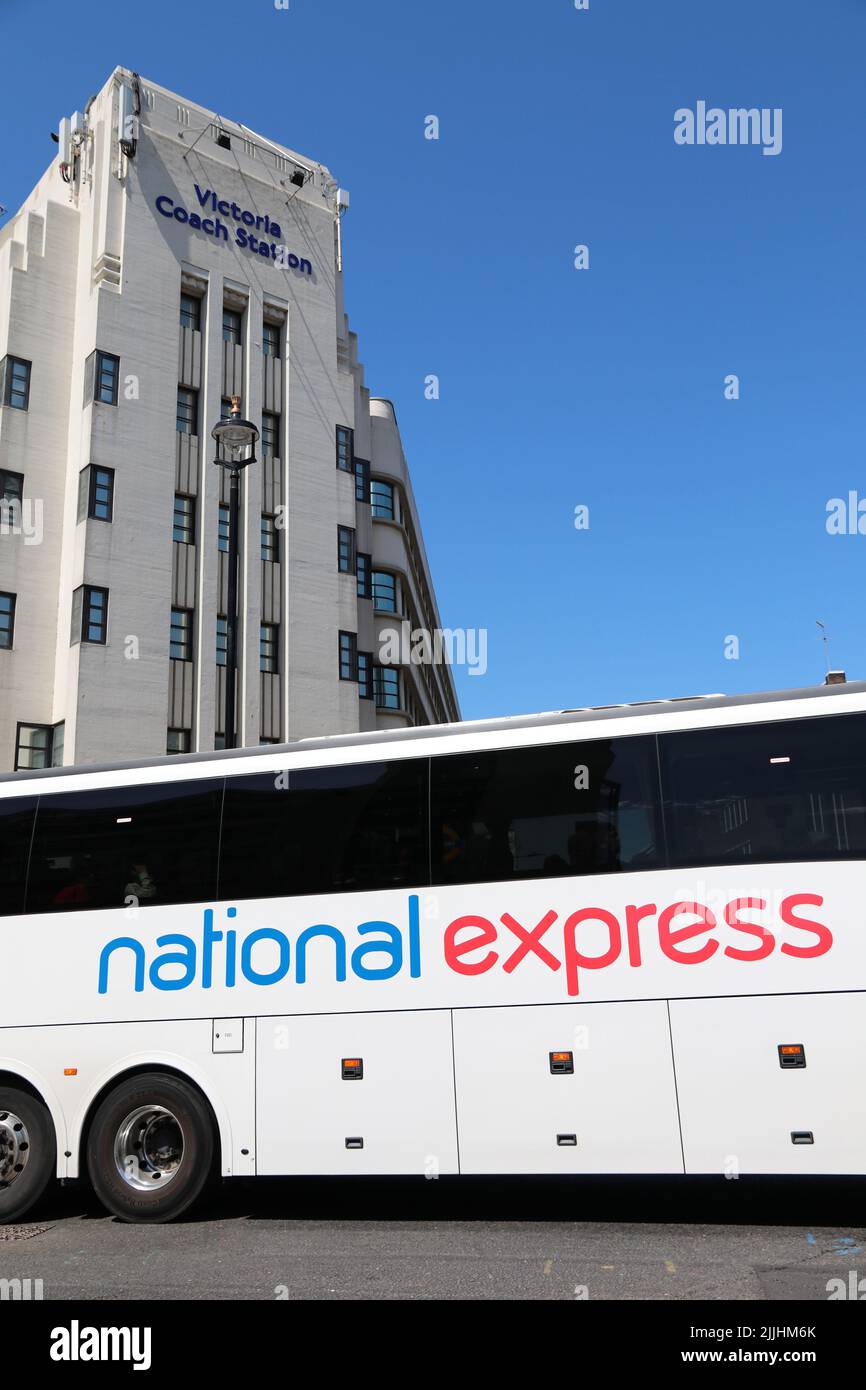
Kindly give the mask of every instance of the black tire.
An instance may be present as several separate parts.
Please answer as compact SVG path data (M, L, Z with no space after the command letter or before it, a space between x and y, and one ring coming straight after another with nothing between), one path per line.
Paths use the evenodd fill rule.
M102 1101L91 1124L87 1149L88 1171L98 1198L108 1210L123 1221L135 1223L161 1223L176 1219L196 1201L211 1175L215 1149L213 1120L209 1108L195 1089L176 1076L148 1072L126 1079Z
M56 1156L56 1139L50 1113L41 1101L28 1092L0 1083L0 1223L10 1223L22 1217L41 1197L55 1172Z

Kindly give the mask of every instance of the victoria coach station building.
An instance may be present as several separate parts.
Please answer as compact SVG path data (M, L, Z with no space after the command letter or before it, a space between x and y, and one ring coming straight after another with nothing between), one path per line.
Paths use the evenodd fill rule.
M370 396L343 308L342 224L350 199L322 166L118 67L98 95L58 125L56 159L0 236L0 770L136 758L224 746L225 741L230 527L228 470L214 465L213 426L237 407L260 430L255 462L242 470L238 529L237 743L248 746L315 735L454 721L460 715L448 665L379 662L387 634L404 622L432 633L442 627L393 404Z

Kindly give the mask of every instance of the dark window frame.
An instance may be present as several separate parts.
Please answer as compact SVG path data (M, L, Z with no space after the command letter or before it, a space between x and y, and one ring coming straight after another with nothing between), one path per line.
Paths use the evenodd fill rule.
M197 500L195 496L190 494L175 493L174 498L173 527L173 541L178 544L195 545L196 541ZM181 509L182 524L178 526L178 503L189 504ZM178 534L179 530L182 534Z
M357 682L357 634L341 629L338 634L338 665L339 677L341 681Z
M169 654L171 660L193 662L194 656L195 610L177 605L171 605ZM176 629L175 615L182 615L190 621L179 624ZM182 640L177 640L174 636L175 629L182 634ZM176 655L173 649L176 647L186 654Z
M2 361L2 395L0 395L0 404L9 408L28 412L31 390L32 362L9 353ZM16 383L16 368L23 368L24 380L23 388ZM17 396L23 396L23 405L12 398Z
M17 603L17 594L10 591L0 591L0 605L3 600L9 600L9 607L5 610L0 606L0 651L14 651L15 620ZM8 624L4 624L3 620L8 614ZM5 639L8 633L8 640Z

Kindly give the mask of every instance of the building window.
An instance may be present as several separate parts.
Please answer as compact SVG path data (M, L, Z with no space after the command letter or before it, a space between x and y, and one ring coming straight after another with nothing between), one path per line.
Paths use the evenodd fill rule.
M180 300L180 326L199 332L201 325L201 298L182 292Z
M242 315L239 311L223 308L223 337L224 341L238 346L242 345Z
M193 615L192 610L177 608L172 607L171 612L170 655L171 659L183 661L192 661Z
M339 632L339 676L341 680L354 681L358 680L357 638L356 634L343 631Z
M0 365L0 376L2 376L2 393L0 401L3 405L26 411L29 406L29 398L31 365L29 361L11 356L7 356Z
M184 729L174 729L168 728L167 735L166 751L167 755L184 754L191 751L191 731Z
M0 649L11 650L13 646L15 609L16 603L16 594L0 592Z
M373 479L370 486L372 510L372 516L381 519L396 520L395 497L395 488L393 484L377 479Z
M394 667L373 666L373 683L375 704L377 708L392 710L400 710L400 671Z
M375 608L388 612L397 613L397 579L395 575L388 572L374 571L372 575L372 592Z
M226 616L218 615L216 622L216 665L224 668L227 664L228 626L228 621Z
M373 670L373 657L371 652L358 652L358 673L359 697L363 699L373 699L373 692L372 674Z
M220 552L228 553L229 549L230 529L230 508L228 504L219 504L218 511L218 548Z
M263 672L276 674L279 669L278 651L279 631L278 625L262 623L260 627L260 670Z
M262 514L261 521L261 558L263 562L278 563L280 558L279 533L276 523L276 516L268 514Z
M263 326L263 340L262 345L264 355L277 357L281 356L281 329L279 324L264 321Z
M225 735L224 733L215 733L214 744L214 750L217 751L225 750L226 746Z
M350 427L336 426L336 465L338 469L351 473L353 469L353 459L354 455L353 440L354 432Z
M19 724L17 730L14 770L37 770L63 765L63 759L65 724L61 722L55 726Z
M355 459L355 486L356 500L365 503L370 503L370 462L365 460Z
M191 389L178 387L176 427L178 432L191 435L198 435L198 391Z
M81 643L105 644L107 637L108 590L84 584L73 592L71 644Z
M116 406L118 401L118 391L120 358L97 350L96 355L95 386L95 401Z
M24 475L0 468L0 501L21 503L23 495L23 489Z
M113 519L114 472L115 470L89 465L79 474L78 520L95 519L110 523Z
M372 558L368 553L359 552L356 557L357 589L358 597L370 599L372 595L372 572L371 568Z
M263 413L262 418L262 430L261 435L262 451L264 456L279 456L280 416L275 414Z
M338 526L338 569L340 573L353 574L355 567L355 531L351 528L343 526Z
M195 498L187 495L176 494L174 500L173 540L178 543L190 545L195 544Z

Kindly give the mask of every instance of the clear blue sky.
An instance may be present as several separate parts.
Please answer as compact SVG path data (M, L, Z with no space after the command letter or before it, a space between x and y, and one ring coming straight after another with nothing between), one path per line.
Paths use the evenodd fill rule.
M150 0L145 8L93 0L77 6L2 0L4 143L0 203L14 210L55 153L48 134L121 64L325 163L353 196L346 222L347 304L373 392L394 399L414 477L444 624L489 629L489 673L457 678L466 717L701 692L776 688L820 681L823 657L815 619L828 623L833 664L866 677L866 537L826 534L827 499L866 489L864 359L866 351L865 8L862 0L592 0L584 13L569 0L436 0L291 0L288 12L265 0ZM783 108L783 150L773 158L752 147L680 147L673 142L674 110L703 100L715 107ZM590 245L590 270L573 269L575 244ZM441 377L441 400L424 400L424 377ZM441 119L439 142L423 139L425 115ZM575 505L590 506L590 530L574 530ZM741 399L724 400L724 377L739 375ZM724 660L724 638L739 637L740 660Z

